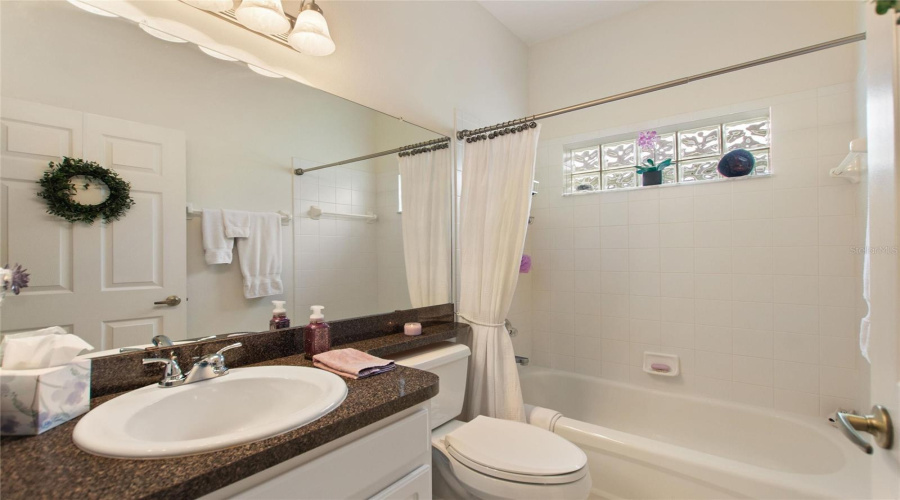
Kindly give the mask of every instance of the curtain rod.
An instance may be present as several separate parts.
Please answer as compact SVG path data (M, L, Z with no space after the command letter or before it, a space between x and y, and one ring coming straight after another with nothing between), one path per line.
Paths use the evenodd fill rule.
M473 130L461 130L457 132L457 139L461 140L484 133L524 124L534 121L588 108L595 106L650 93L686 84L700 80L798 56L865 40L867 34L863 32L853 35L750 61L646 87L605 97L591 101L498 124ZM483 139L488 137L478 137Z
M449 146L450 137L443 137L443 138L422 142L393 149L332 163L317 166L304 169L302 168L297 168L293 171L295 175L301 176L308 172L361 161L397 153L402 153L408 151L412 154L418 154L411 150L426 148L430 146L443 145L432 149L442 149Z

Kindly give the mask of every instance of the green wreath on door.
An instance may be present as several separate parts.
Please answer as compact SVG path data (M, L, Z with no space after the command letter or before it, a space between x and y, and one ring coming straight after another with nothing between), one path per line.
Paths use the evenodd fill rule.
M60 217L72 223L81 222L91 225L98 218L107 223L120 219L135 203L130 194L130 184L124 180L114 171L103 167L95 162L75 158L63 157L62 163L49 162L49 168L38 182L42 189L37 195L47 203L47 213ZM72 199L78 190L73 178L80 177L86 179L83 186L86 190L92 181L102 183L108 190L108 197L100 203L92 205L83 204Z

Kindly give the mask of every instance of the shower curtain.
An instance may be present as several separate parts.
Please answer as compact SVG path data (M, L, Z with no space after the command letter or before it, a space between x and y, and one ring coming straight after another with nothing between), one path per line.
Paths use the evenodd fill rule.
M524 407L512 343L504 324L516 287L525 239L534 175L534 166L540 126L523 131L466 144L463 165L463 177L461 194L460 255L461 264L459 317L471 325L471 331L463 340L471 350L464 415L469 419L482 415L525 422Z
M451 266L451 221L452 199L451 177L452 173L449 148L399 158L399 168L401 177L402 225L403 246L407 281L411 304L415 308L451 302L450 292Z

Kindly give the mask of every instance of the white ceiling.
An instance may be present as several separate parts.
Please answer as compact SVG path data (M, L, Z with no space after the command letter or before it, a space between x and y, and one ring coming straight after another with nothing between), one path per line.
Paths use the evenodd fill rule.
M480 4L524 42L529 45L555 38L596 22L639 8L648 2L633 0L629 1L607 0L579 1L560 0L479 0Z

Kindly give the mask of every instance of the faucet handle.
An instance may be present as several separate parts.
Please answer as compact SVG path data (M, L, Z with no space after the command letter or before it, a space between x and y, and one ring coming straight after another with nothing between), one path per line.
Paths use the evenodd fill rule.
M185 378L177 362L177 357L173 353L170 358L145 358L141 361L145 365L155 363L164 363L166 366L163 379L159 384L160 386L167 387L179 384Z
M224 347L215 353L221 355L225 352L232 349L238 348L243 346L242 342L238 342Z

